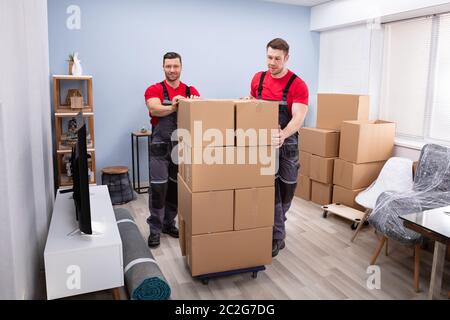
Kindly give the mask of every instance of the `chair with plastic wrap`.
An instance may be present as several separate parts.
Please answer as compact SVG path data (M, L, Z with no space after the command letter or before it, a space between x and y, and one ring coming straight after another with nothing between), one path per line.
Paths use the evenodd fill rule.
M354 234L351 240L353 242L371 213L375 207L377 199L383 192L390 191L402 192L405 191L412 190L413 184L413 174L412 176L413 161L409 159L398 157L393 157L388 160L383 167L376 181L365 190L359 193L355 199L355 201L366 209L364 217Z
M375 252L372 258L371 265L374 265L388 238L399 242L405 245L414 247L415 256L414 287L416 291L419 291L420 259L421 244L423 239L421 235L404 227L402 220L399 217L403 215L442 207L450 205L450 148L432 144L428 144L422 149L416 173L412 190L401 192L388 191L381 194L378 198L373 212L369 217L368 221L382 236Z

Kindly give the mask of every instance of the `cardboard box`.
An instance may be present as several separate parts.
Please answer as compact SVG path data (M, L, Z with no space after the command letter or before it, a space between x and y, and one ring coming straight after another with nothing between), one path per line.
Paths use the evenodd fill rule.
M277 153L274 147L269 146L249 147L231 147L193 148L184 146L183 149L182 177L192 192L199 192L223 190L243 189L261 187L269 187L274 186L274 178L277 160Z
M336 185L334 186L333 195L333 203L339 203L363 212L365 211L365 208L356 203L355 199L358 194L364 190L366 190L364 188L356 190L350 190Z
M242 230L268 227L272 227L274 223L275 187L267 187L265 188L259 188L235 190L234 230Z
M333 185L329 184L324 184L316 181L312 181L311 194L311 201L317 204L322 205L332 204Z
M395 129L396 131L395 123L381 120L377 120L373 121L347 121L343 122L342 126L340 146L340 153L339 158L349 162L358 163L363 163L383 161L388 160L393 154L394 147Z
M219 272L229 271L271 264L272 260L272 227L262 228L204 235L190 236L187 242L187 263L191 270L192 276L196 276Z
M341 159L336 159L334 167L334 179L333 183L347 189L354 190L368 187L377 179L382 169L386 162L385 161L379 162L374 162L361 164L357 164L345 161Z
M317 128L337 130L341 130L341 125L343 121L349 121L354 120L365 121L369 120L370 104L370 97L366 95L331 94L318 94L317 121Z
M186 237L185 222L181 215L178 215L178 219L179 237L179 242L182 255L182 256L186 256Z
M195 235L229 231L233 231L234 209L234 197L233 190L193 193L190 189L180 175L178 175L178 208L179 214L185 222L185 226L191 235Z
M333 184L333 178L334 162L336 158L324 158L313 154L310 158L310 167L309 176L312 180L326 184Z
M311 154L303 151L300 151L299 154L299 158L300 168L299 172L303 175L309 177L310 165L310 160Z
M307 201L311 201L311 187L312 181L309 177L301 175L299 175L297 183L297 187L295 192L295 196L299 197Z
M279 109L278 102L265 101L259 100L241 100L236 102L236 146L256 146L261 145L265 146L272 145L272 131L278 131L278 117Z
M178 120L178 129L186 129L190 134L190 139L187 137L179 136L179 142L185 143L186 145L198 147L203 146L234 146L235 114L235 104L234 100L194 100L186 99L180 101L177 114ZM206 134L208 129L210 134L216 133L221 136L217 140L215 135L210 136Z
M313 128L302 128L300 131L300 150L316 155L323 157L330 158L339 156L339 143L340 135L338 131Z

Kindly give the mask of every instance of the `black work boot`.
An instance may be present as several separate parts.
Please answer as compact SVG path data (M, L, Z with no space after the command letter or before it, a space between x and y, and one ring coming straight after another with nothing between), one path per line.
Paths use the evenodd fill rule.
M274 239L272 245L272 257L276 257L278 255L279 251L285 248L285 241L283 240L278 240Z
M172 227L164 227L162 231L164 233L170 235L170 236L175 238L179 238L179 230L174 226L170 226Z
M160 244L160 234L152 233L151 232L148 238L148 246L151 248L155 248L159 246Z

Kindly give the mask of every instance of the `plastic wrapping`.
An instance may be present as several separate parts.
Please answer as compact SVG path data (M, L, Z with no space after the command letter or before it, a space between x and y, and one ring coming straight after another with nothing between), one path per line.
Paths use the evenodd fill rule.
M356 202L365 208L373 210L375 207L377 199L383 192L388 191L404 192L412 190L413 186L413 177L412 175L413 161L409 159L397 157L394 157L389 159L383 167L376 181L369 187L365 190L359 193L355 199Z
M413 245L422 242L422 236L415 232L404 227L403 222L399 217L407 214L416 213L450 205L450 148L432 144L428 144L422 149L416 173L412 190L402 192L388 191L383 193L378 197L375 208L369 218L369 222L378 231L390 238L407 245Z

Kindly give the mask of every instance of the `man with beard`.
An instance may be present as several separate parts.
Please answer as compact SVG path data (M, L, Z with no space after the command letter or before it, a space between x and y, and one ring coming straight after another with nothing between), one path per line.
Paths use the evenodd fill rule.
M145 100L151 117L152 131L152 137L149 146L149 172L150 185L149 192L149 205L150 215L147 221L150 227L150 235L148 239L148 246L154 248L160 245L160 232L165 233L176 238L180 236L175 224L175 218L177 214L177 179L178 167L171 158L171 154L176 142L171 141L172 134L177 128L177 109L179 100L185 98L197 98L201 95L194 87L190 87L180 81L180 77L182 69L182 60L180 54L170 51L163 56L163 68L165 75L165 80L149 87L145 93Z

